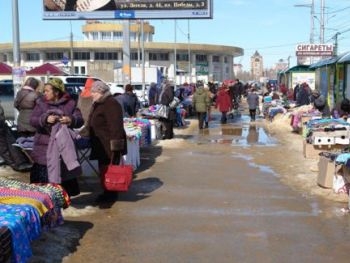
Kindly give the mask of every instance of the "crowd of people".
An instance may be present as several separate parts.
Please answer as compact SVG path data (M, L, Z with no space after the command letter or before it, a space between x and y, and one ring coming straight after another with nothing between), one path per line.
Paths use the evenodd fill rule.
M65 89L64 83L58 78L50 78L45 84L30 76L16 95L13 106L18 110L17 129L15 136L6 123L3 109L0 104L0 155L6 163L18 171L30 171L30 183L60 183L71 197L80 194L78 178L82 173L75 147L80 144L88 145L92 148L90 159L98 160L98 168L101 181L101 193L97 199L102 200L112 200L117 197L117 193L107 191L103 186L103 180L107 167L111 163L118 164L122 155L127 154L127 140L122 119L137 117L141 106L131 84L126 84L124 93L114 97L110 92L108 85L101 81L95 81L91 78L87 79L85 85L76 102ZM162 124L162 139L168 140L174 138L174 125L178 116L177 107L170 107L176 97L183 107L191 108L192 112L198 121L198 130L208 129L211 118L211 109L216 108L221 114L220 123L227 124L228 115L245 97L249 110L250 120L255 122L259 107L259 97L256 84L243 84L238 79L218 85L212 82L191 84L185 83L176 88L168 81L164 81L159 85L151 83L148 93L149 106L158 104L169 107L168 115L159 119ZM346 118L350 112L350 102L347 98L340 102L330 111L325 96L316 89L312 91L306 83L302 83L291 90L280 84L279 90L266 87L262 97L269 95L272 99L287 98L295 101L297 107L304 105L312 104L325 117ZM33 142L32 150L29 159L21 150L13 146L16 137L32 138Z
M30 183L58 183L65 189L69 196L75 196L80 194L78 178L82 172L75 147L79 140L85 140L91 145L91 154L90 158L98 161L99 173L101 180L101 193L98 197L98 201L113 200L117 198L117 193L104 190L103 180L108 164L112 163L119 164L120 157L127 153L126 134L123 123L124 114L135 115L134 109L130 112L128 99L122 100L123 105L117 101L109 91L109 86L100 81L87 80L84 88L77 101L73 100L69 93L65 90L65 86L60 78L51 78L45 83L30 77L25 82L23 86L16 95L14 102L14 107L18 108L17 131L14 135L6 121L2 107L0 107L0 131L2 135L0 141L0 155L6 164L19 171L30 172ZM15 137L28 139L32 141L32 146L26 156L20 148L14 146L16 139ZM132 104L136 107L134 100ZM124 95L128 97L128 92Z

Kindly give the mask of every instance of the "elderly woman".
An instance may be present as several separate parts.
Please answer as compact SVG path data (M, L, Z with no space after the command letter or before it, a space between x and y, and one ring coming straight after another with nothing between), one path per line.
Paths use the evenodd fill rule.
M111 94L107 85L101 81L95 81L92 86L91 93L93 103L88 122L89 126L89 131L91 143L91 152L90 159L98 159L98 164L102 188L104 189L104 193L98 196L97 201L114 201L118 197L117 192L108 191L104 188L103 181L104 175L111 161L116 164L119 164L121 156L127 154L126 133L124 129L122 107L114 98Z
M64 188L71 197L80 193L77 177L81 172L80 167L76 160L68 160L75 155L75 148L70 147L70 153L65 152L63 156L66 162L58 162L59 156L53 154L53 148L49 149L53 142L52 138L58 135L54 133L57 131L56 127L65 126L64 128L80 128L83 124L83 119L80 110L76 108L76 104L74 100L70 98L69 94L65 92L63 81L57 78L53 78L44 85L44 96L38 100L30 118L30 124L37 129L34 138L33 150L31 156L34 163L30 175L30 183L45 183L52 182L56 183L58 181L52 181L49 177L51 173L49 164L56 162L61 165L55 167L55 172L59 171L58 179ZM72 168L78 168L78 171ZM64 141L68 142L68 138ZM68 170L73 172L68 172Z

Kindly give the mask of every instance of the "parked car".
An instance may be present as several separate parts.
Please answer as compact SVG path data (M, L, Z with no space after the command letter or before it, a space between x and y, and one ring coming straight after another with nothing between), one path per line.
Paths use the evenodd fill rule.
M107 84L110 88L110 93L111 91L112 95L118 95L123 94L125 90L124 89L123 85L121 84L109 82Z

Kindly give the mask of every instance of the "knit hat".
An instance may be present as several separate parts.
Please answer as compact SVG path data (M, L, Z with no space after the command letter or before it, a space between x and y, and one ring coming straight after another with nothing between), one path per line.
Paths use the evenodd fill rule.
M62 80L58 78L52 78L46 83L51 85L55 88L61 91L61 92L65 92L65 88L64 84Z
M91 91L92 92L97 92L103 94L110 90L109 86L103 82L101 81L96 81L92 84Z
M83 91L81 92L81 96L84 97L90 97L91 95L91 89L94 82L94 79L90 78L88 78L85 83L85 85Z

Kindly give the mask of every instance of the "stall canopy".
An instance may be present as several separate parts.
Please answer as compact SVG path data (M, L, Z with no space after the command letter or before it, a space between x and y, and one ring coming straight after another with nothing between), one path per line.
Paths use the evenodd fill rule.
M0 62L0 74L11 75L12 73L12 67L4 63Z
M26 72L27 75L66 75L68 74L59 68L49 63L45 63L47 64L44 64Z

